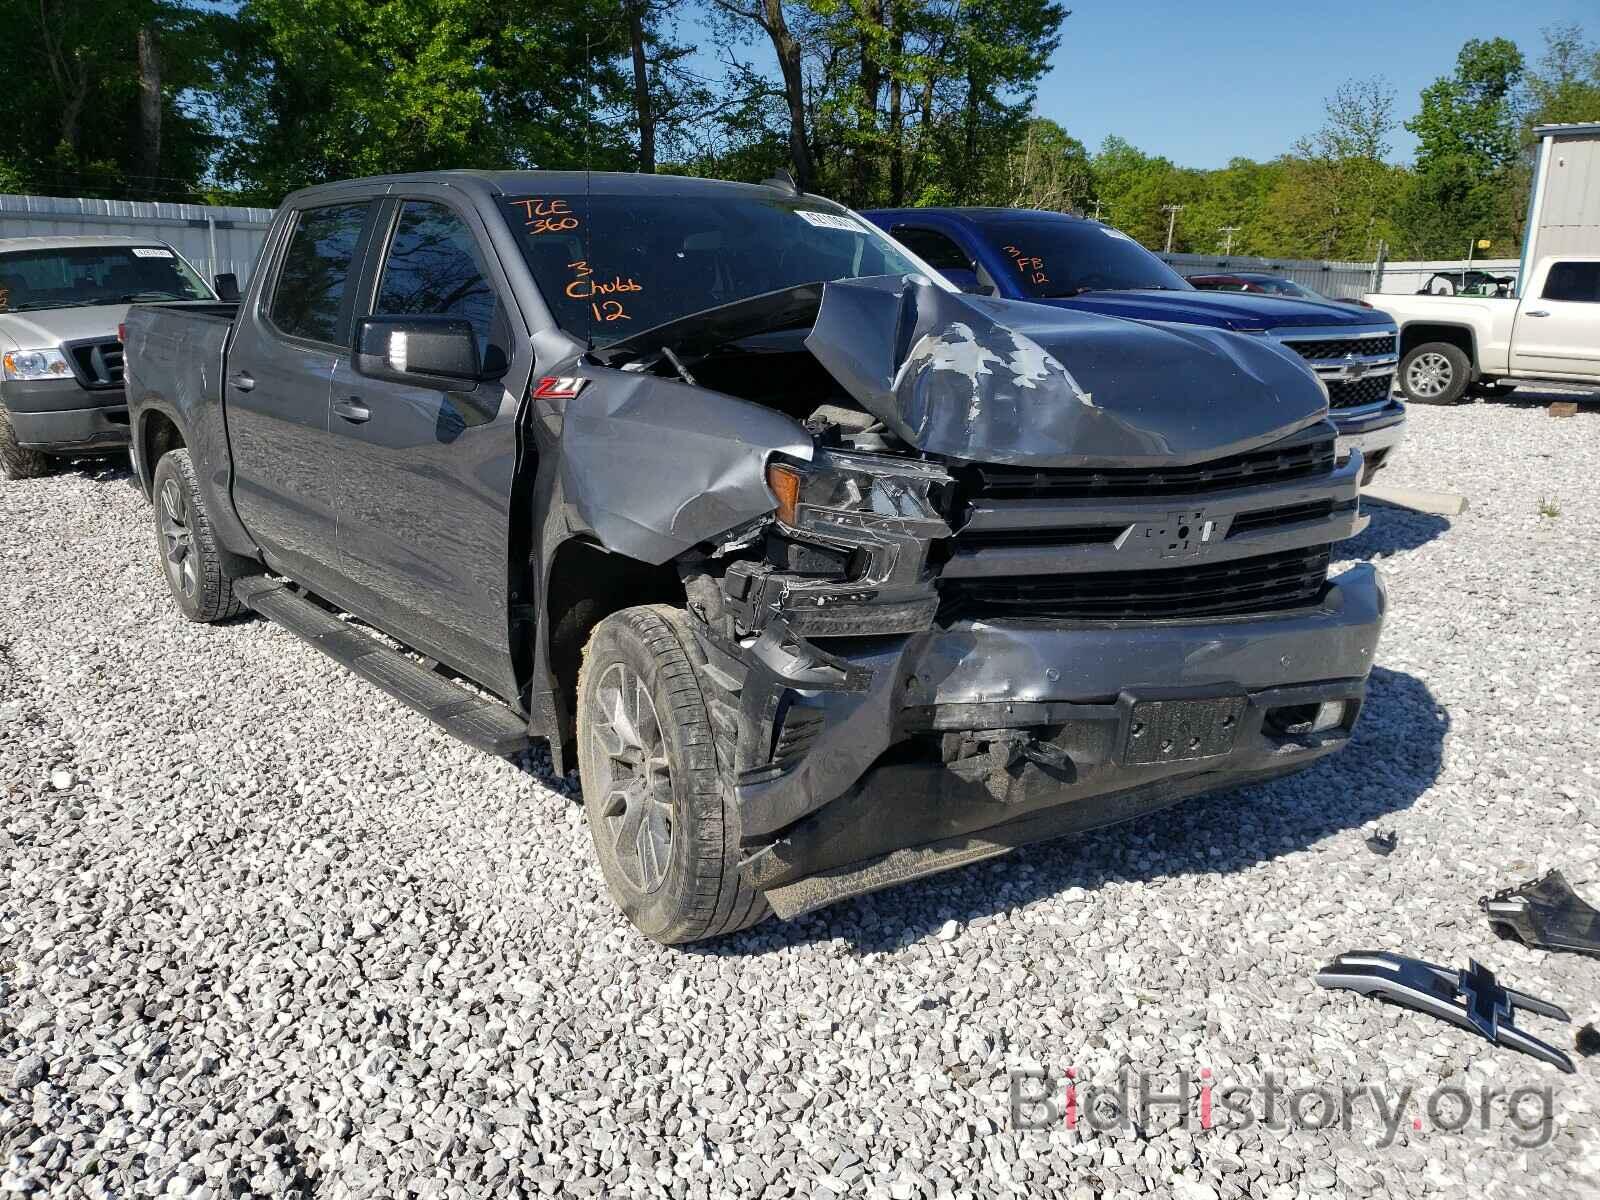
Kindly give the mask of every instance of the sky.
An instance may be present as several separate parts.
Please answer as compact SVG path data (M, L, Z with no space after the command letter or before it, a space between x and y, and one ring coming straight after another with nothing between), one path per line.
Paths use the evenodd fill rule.
M1600 39L1600 7L1595 0L1396 0L1330 0L1313 6L1297 0L1061 0L1073 13L1063 24L1061 45L1040 88L1037 109L1093 150L1113 132L1147 153L1162 155L1185 167L1222 167L1234 155L1269 160L1322 125L1325 100L1344 79L1382 74L1397 88L1396 116L1401 122L1417 112L1421 88L1451 71L1460 46L1470 38L1510 37L1533 64L1543 52L1542 27L1575 22L1585 26L1591 39ZM1410 161L1416 142L1402 126L1393 137L1395 161Z

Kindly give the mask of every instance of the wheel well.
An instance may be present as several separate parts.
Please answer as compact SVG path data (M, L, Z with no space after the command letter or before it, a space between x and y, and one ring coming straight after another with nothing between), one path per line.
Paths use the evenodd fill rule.
M680 607L686 603L685 588L673 564L653 565L606 551L594 543L576 539L561 544L551 565L545 611L551 684L560 700L561 739L568 746L573 744L579 670L583 652L594 626L612 613L638 605L664 603Z
M1465 353L1474 371L1478 370L1472 331L1461 326L1426 324L1412 324L1402 328L1399 353L1403 356L1417 346L1434 342L1442 342L1454 345Z
M185 444L176 424L162 412L151 412L146 418L140 433L140 442L143 484L147 494L153 489L153 479L155 468L161 457L173 449L182 448Z

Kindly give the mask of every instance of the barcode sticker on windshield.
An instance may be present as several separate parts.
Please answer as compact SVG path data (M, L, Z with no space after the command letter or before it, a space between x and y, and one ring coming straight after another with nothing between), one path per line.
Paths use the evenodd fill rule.
M862 232L862 227L854 220L844 215L799 209L795 209L795 214L815 227L841 230L856 233Z
M169 259L173 257L172 251L162 248L134 247L131 252L138 258L152 258Z

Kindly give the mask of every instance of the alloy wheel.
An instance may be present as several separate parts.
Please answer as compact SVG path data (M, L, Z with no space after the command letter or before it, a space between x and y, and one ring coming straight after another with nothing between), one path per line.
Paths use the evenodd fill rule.
M182 491L176 479L168 478L161 491L158 520L165 569L174 588L187 598L194 599L198 590L198 579L193 532L188 508Z
M600 808L620 866L631 885L646 894L657 889L666 877L673 843L673 791L661 723L644 679L622 662L615 662L605 670L594 693L597 711L591 724L601 752L601 779L595 782L602 797Z
M1450 387L1453 377L1453 367L1449 359L1442 354L1430 351L1416 356L1407 367L1406 374L1407 389L1414 395L1431 398L1441 395Z

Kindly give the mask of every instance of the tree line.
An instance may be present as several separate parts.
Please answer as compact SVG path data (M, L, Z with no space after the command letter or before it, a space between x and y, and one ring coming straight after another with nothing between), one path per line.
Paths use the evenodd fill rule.
M0 127L0 191L270 205L305 184L364 174L460 166L665 171L757 181L785 168L802 187L854 205L1005 204L1097 214L1152 247L1201 252L1368 260L1383 242L1394 257L1456 257L1482 237L1496 256L1516 252L1536 123L1600 119L1600 54L1578 26L1551 28L1535 60L1506 38L1471 39L1450 73L1427 86L1407 127L1419 141L1414 164L1390 162L1398 96L1383 79L1351 80L1328 99L1325 124L1270 162L1238 158L1218 170L1189 169L1112 136L1092 152L1057 122L1031 115L1038 85L1069 26L1070 11L1054 0L477 0L0 0L0 19L33 52L10 59Z

